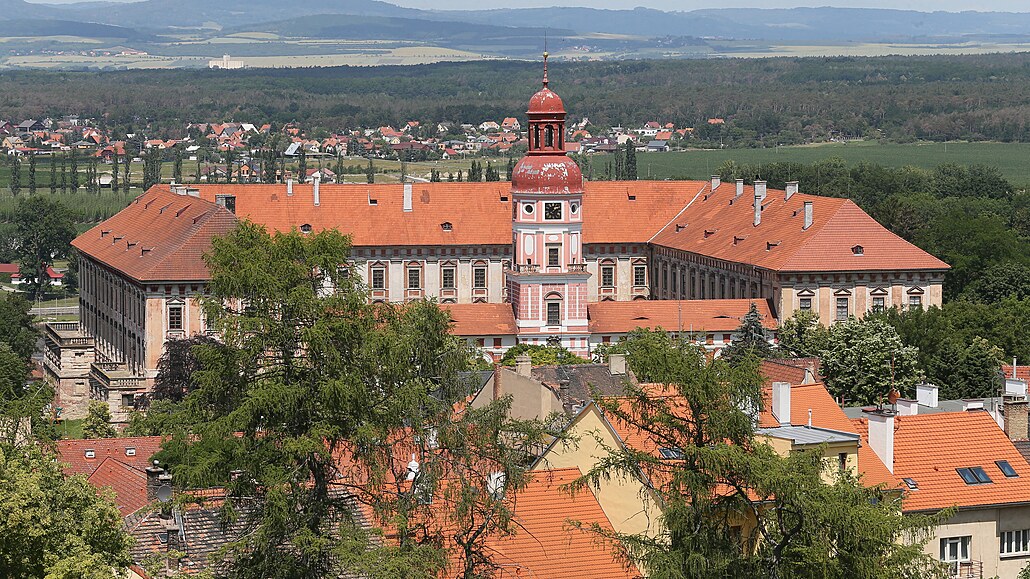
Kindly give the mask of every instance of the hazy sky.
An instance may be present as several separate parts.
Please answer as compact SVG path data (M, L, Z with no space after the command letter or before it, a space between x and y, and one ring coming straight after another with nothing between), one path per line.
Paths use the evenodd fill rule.
M549 0L385 0L392 3L408 7L430 9L468 9L553 6L586 6L600 8L627 9L642 6L659 9L684 11L702 8L737 7L780 8L802 6L829 6L907 9L925 11L963 11L967 10L1025 12L1030 11L1030 3L1025 0L809 0L686 0L577 0L570 2ZM82 0L28 0L32 2L60 4L77 2Z

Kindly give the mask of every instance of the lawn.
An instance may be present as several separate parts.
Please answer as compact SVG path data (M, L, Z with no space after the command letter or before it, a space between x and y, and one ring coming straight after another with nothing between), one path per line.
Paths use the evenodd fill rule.
M996 166L1015 186L1024 187L1030 185L1030 143L957 142L947 143L886 144L872 142L852 142L845 144L841 143L760 149L695 150L680 152L656 153L639 153L637 160L639 178L679 178L704 179L714 173L725 161L732 160L741 164L759 164L785 162L811 163L833 157L839 157L852 164L864 161L895 167L910 165L929 169L946 162L963 165L982 164ZM592 157L595 172L602 173L606 156Z

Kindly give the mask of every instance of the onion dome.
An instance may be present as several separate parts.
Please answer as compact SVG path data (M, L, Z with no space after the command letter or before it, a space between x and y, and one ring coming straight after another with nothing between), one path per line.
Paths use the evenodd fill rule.
M583 190L583 180L581 171L576 162L563 154L556 155L526 156L517 163L512 173L511 180L512 190L517 192L551 194L581 194Z

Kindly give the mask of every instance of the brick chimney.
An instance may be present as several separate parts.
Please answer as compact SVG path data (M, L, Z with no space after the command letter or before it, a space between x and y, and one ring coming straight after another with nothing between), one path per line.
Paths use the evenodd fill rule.
M1003 404L1004 428L1006 433L1011 440L1025 440L1030 438L1030 419L1028 419L1028 402L1025 397L1019 398L1015 397L1005 396Z
M894 473L894 451L895 413L887 409L868 409L863 411L868 422L868 438L870 446L891 473Z
M155 460L152 466L146 468L146 496L148 502L153 502L157 500L157 490L161 485L160 476L165 474L165 470L158 465L158 461Z
M516 373L521 376L527 377L531 377L532 363L530 356L525 353L516 356Z
M501 376L501 365L495 361L493 369L492 390L492 399L497 400L502 397Z
M781 426L789 426L791 423L791 384L788 382L773 382L771 398L773 416L776 418Z

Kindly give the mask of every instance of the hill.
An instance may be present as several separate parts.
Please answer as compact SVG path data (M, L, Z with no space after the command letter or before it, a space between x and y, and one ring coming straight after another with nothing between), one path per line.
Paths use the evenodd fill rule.
M133 29L118 26L63 20L37 19L12 19L10 20L0 20L0 37L31 37L64 36L94 38L135 40L146 41L154 39L152 35L141 33Z

